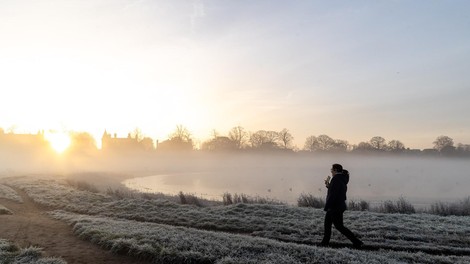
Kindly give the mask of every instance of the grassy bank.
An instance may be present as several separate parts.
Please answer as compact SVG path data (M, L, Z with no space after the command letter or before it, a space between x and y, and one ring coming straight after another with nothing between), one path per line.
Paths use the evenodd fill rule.
M59 258L44 257L41 249L36 247L20 248L8 241L4 239L0 239L0 264L62 264L66 264L66 262Z

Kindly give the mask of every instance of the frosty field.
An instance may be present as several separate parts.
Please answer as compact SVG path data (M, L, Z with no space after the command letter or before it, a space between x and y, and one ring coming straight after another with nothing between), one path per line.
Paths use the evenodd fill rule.
M75 234L86 240L99 245L111 251L153 261L172 261L188 263L470 263L470 217L454 216L445 217L427 214L417 214L409 215L346 211L345 216L345 224L354 232L358 234L367 246L364 250L355 250L347 248L350 242L333 230L332 248L320 248L315 246L322 238L324 213L321 209L303 208L287 205L261 205L239 204L227 206L198 207L190 205L183 205L161 199L118 199L105 194L77 190L54 178L24 178L8 179L8 185L24 190L35 202L51 208L50 216L65 221L73 226Z

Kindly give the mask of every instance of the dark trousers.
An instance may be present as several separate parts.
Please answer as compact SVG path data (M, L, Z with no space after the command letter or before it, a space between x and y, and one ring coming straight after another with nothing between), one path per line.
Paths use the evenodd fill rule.
M323 239L321 243L326 245L330 242L332 224L334 224L335 228L348 238L354 245L358 245L362 243L349 229L344 226L343 221L343 210L329 210L326 214L324 224L324 235Z

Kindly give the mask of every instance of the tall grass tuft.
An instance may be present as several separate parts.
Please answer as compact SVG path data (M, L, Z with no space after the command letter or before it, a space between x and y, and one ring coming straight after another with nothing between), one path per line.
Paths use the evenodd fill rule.
M238 194L236 193L232 195L233 194L228 193L224 193L223 196L223 204L225 205L238 204L244 203L242 204L263 204L280 205L284 205L287 203L278 200L256 196L252 197L242 193L243 194Z
M454 215L461 216L469 216L470 214L470 196L458 202L453 203L449 203L437 202L431 205L430 212L428 213L444 216Z
M135 192L128 189L120 188L116 188L116 189L109 187L108 188L106 191L106 194L114 198L119 200L128 198L130 199L134 199L138 198L139 195Z
M401 197L395 202L389 200L382 203L377 209L378 212L383 213L393 213L408 214L412 214L416 213L416 211L413 205L404 198L402 197Z
M370 206L369 202L362 200L357 202L353 200L350 200L348 204L348 209L354 211L369 211Z
M68 185L82 191L88 191L93 193L97 193L99 192L98 188L94 186L94 185L84 181L77 181L69 179L67 179L65 180Z
M306 194L302 193L297 200L297 203L299 207L307 207L320 208L324 208L325 204L325 202L322 198L318 198L310 194Z
M195 205L199 207L203 207L203 205L199 198L192 194L186 194L181 191L180 191L178 195L180 199L180 203L183 204Z

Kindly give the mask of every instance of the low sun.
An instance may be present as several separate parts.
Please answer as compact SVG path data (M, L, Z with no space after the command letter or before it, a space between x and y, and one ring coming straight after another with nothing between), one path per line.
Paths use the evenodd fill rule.
M51 146L57 153L61 153L65 151L70 145L71 141L69 135L64 133L50 132L52 133L46 133L45 135L45 139L49 142Z

